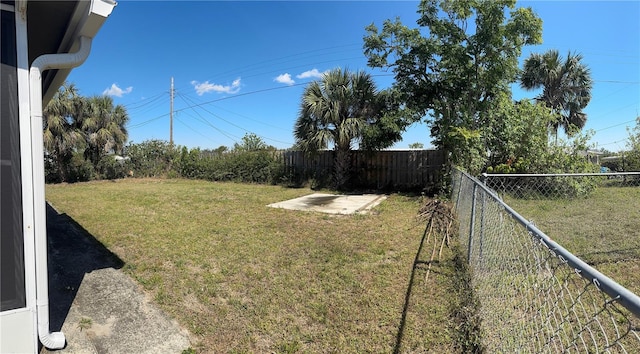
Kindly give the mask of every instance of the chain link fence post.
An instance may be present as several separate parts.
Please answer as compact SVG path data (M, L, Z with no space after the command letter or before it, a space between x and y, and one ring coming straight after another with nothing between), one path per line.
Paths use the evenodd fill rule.
M480 226L479 247L479 261L482 261L483 255L483 247L485 228L485 221L486 199L486 193L483 192L481 196L481 215Z
M470 265L471 262L471 257L473 237L475 226L476 201L477 185L475 184L474 183L473 187L471 207L470 227L469 234L468 247L467 260Z

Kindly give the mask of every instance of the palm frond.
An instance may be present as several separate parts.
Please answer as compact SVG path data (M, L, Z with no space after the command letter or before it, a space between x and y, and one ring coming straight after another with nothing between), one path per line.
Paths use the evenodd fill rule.
M583 58L581 54L569 52L564 60L557 50L551 50L543 54L535 53L525 60L523 71L520 80L521 87L525 89L535 89L542 88L543 92L537 98L554 112L558 114L558 121L550 123L554 130L561 126L569 134L584 127L586 123L586 115L582 111L587 105L591 98L592 80L589 68L582 62Z

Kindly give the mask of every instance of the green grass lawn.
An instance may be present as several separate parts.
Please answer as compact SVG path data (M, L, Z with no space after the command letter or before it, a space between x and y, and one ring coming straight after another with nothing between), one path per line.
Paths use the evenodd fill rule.
M544 200L529 200L506 198L505 201L519 213L528 219L533 221L537 227L561 245L603 273L635 293L640 295L640 187L600 187L587 198Z
M275 186L220 183L175 179L127 179L122 180L46 186L47 200L60 212L70 216L125 262L124 270L139 282L159 306L174 317L193 334L194 348L203 353L295 352L343 353L437 352L453 352L454 326L450 324L453 262L450 250L446 250L442 260L431 268L429 278L425 279L427 269L423 262L414 263L426 226L416 218L423 198L392 195L367 215L340 216L270 208L265 205L312 193L307 189L291 189ZM418 259L428 261L433 247L425 244Z

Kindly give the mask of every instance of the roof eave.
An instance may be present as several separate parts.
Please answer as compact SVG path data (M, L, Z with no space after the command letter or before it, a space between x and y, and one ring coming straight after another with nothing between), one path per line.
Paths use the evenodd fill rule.
M117 3L111 0L82 0L75 1L76 5L72 15L69 17L65 32L60 43L57 44L57 49L56 53L67 53L74 52L79 48L80 36L84 36L90 38L94 38ZM49 70L43 78L43 107L47 104L67 78L72 69L60 69L58 70ZM38 6L43 2L31 1L30 6ZM41 53L44 54L54 54L52 53Z

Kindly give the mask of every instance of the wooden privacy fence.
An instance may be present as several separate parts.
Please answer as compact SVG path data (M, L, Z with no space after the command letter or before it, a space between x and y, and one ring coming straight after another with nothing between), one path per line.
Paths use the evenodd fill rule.
M371 152L355 150L351 154L351 177L350 184L354 187L380 190L385 189L403 190L418 189L430 189L436 187L441 181L443 169L446 161L444 152L439 150L410 150L376 151ZM329 149L328 151L321 151L314 155L308 155L300 151L286 151L283 155L285 165L289 173L303 179L310 178L327 182L332 178L335 152Z

